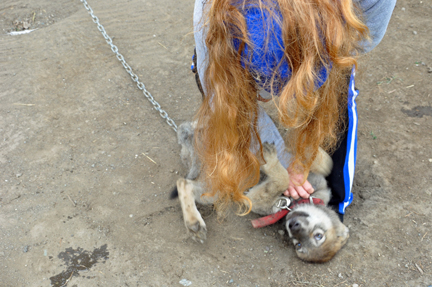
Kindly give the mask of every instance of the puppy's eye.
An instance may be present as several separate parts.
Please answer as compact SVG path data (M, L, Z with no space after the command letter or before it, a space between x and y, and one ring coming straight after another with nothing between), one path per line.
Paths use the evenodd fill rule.
M314 235L314 238L318 241L319 241L323 238L323 234L322 233L318 233Z
M302 245L300 242L296 244L295 245L296 250L297 250L301 249Z

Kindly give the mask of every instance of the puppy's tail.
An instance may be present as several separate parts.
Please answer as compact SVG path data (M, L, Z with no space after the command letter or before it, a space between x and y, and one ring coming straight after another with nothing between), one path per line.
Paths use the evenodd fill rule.
M170 198L171 200L177 198L179 195L177 187L177 184L172 190L170 194Z
M326 152L321 148L319 148L317 156L312 164L310 171L314 173L319 174L324 176L328 176L330 174L333 167L333 163L332 159L328 153Z

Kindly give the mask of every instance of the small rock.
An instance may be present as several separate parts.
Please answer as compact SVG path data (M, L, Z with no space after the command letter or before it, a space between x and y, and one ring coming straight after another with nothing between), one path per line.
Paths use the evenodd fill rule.
M230 280L229 281L230 284L234 282L234 280L232 279Z
M432 164L432 158L428 160L430 161L428 162L431 162Z
M417 35L417 31L413 31L413 34L416 35Z
M27 245L23 247L23 252L26 253L28 252L29 248L29 246Z
M192 282L186 279L183 279L179 281L180 284L184 286L189 286L193 283Z
M428 73L432 73L432 67L428 67Z
M356 284L353 284L352 287L358 287L360 285Z
M403 11L407 10L403 7L400 9Z
M278 230L278 232L282 237L285 233L285 231L283 230Z
M338 275L339 278L343 279L344 278L342 274L340 272Z

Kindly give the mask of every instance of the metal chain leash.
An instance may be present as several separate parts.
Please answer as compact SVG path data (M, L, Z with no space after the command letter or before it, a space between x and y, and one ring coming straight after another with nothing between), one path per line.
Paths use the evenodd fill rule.
M177 132L177 126L174 121L169 117L167 112L161 108L160 104L156 101L149 91L146 88L144 84L140 81L138 76L135 74L130 66L125 60L123 55L118 52L118 47L112 43L112 39L106 32L104 27L100 23L98 17L94 15L92 8L89 5L86 0L80 0L84 5L84 6L92 18L94 23L97 24L97 28L102 34L106 41L110 46L112 51L116 56L117 58L122 64L126 71L131 77L132 80L136 83L138 88L142 91L144 95L153 106L160 114L161 118L166 119L167 124L171 127Z

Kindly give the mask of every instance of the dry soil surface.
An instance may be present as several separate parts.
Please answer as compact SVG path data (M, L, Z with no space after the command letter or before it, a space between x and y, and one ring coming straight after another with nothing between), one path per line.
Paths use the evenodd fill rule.
M348 243L333 260L325 264L309 264L298 260L286 235L281 235L282 223L255 231L249 222L255 215L241 217L231 214L221 222L210 209L205 209L209 240L199 245L187 237L178 201L169 200L168 196L178 177L187 173L180 160L175 134L137 88L114 55L79 0L2 0L0 7L0 286L187 286L275 286L428 286L432 284L432 231L431 227L432 169L432 0L399 0L386 36L381 44L361 61L361 73L356 82L360 92L358 107L360 117L358 159L354 189L355 198L345 217L351 236ZM200 102L200 96L189 68L194 44L192 32L193 1L143 0L94 0L89 3L124 56L161 105L177 123L191 119ZM27 34L12 36L7 33L22 29L35 31Z

